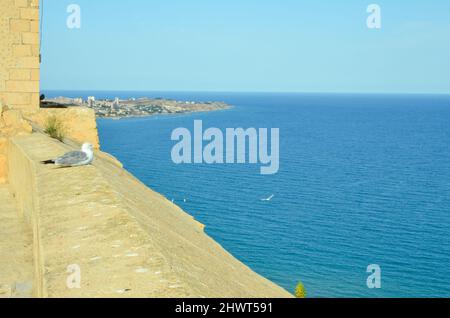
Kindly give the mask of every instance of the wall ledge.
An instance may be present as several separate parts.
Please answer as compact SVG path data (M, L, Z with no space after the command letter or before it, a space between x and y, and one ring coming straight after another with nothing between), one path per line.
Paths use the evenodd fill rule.
M56 141L40 133L12 138L9 146L10 186L20 204L21 213L33 230L35 266L35 296L40 297L258 297L292 297L288 292L257 274L237 260L203 232L203 226L167 199L145 186L105 154L98 152L93 165L81 167L61 169L40 164L40 161L55 157L73 148ZM68 288L67 280L74 265L81 270L81 288Z

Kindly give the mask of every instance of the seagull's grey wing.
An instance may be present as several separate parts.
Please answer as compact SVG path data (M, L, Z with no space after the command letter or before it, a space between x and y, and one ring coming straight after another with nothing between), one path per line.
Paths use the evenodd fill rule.
M77 151L73 151L67 153L60 157L55 160L55 164L57 165L66 166L71 166L79 164L89 159L85 152Z

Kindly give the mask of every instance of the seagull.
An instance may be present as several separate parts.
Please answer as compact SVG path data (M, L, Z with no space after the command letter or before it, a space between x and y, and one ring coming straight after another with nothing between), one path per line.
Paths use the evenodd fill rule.
M274 197L276 195L272 194L270 197L261 199L261 201L271 201Z
M55 159L43 161L41 163L46 165L51 164L61 167L71 167L82 166L91 164L94 158L93 148L92 144L88 143L84 143L82 146L81 151L72 151L65 154Z

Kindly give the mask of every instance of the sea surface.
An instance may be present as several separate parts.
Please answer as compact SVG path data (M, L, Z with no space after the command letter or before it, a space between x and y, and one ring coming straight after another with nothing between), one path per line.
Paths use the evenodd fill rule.
M292 292L299 281L303 282L310 297L450 297L450 95L371 95L315 94L128 92L47 92L47 96L95 97L124 98L145 96L200 101L224 101L233 105L232 109L216 112L119 120L99 119L98 124L102 149L116 156L128 170L150 187L164 195L206 225L206 232L235 256L254 270ZM184 127L193 130L193 122L201 118L204 128L280 128L280 169L277 175L261 176L258 165L175 165L171 159L171 149L175 143L170 139L173 128ZM381 266L381 289L369 289L366 284L367 268L371 263ZM270 201L260 201L271 194L275 197Z

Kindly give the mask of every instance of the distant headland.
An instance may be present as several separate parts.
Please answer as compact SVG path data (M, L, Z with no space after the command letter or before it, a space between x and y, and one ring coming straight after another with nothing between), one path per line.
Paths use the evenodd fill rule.
M183 114L197 112L204 112L222 110L232 107L224 102L212 101L203 102L189 101L182 101L160 98L151 98L147 97L137 98L121 99L117 98L113 99L97 99L93 96L89 96L87 99L79 98L60 97L45 99L41 102L41 107L46 108L63 108L81 106L88 107L94 110L97 118L109 118L118 119L130 117L140 117L158 115Z

